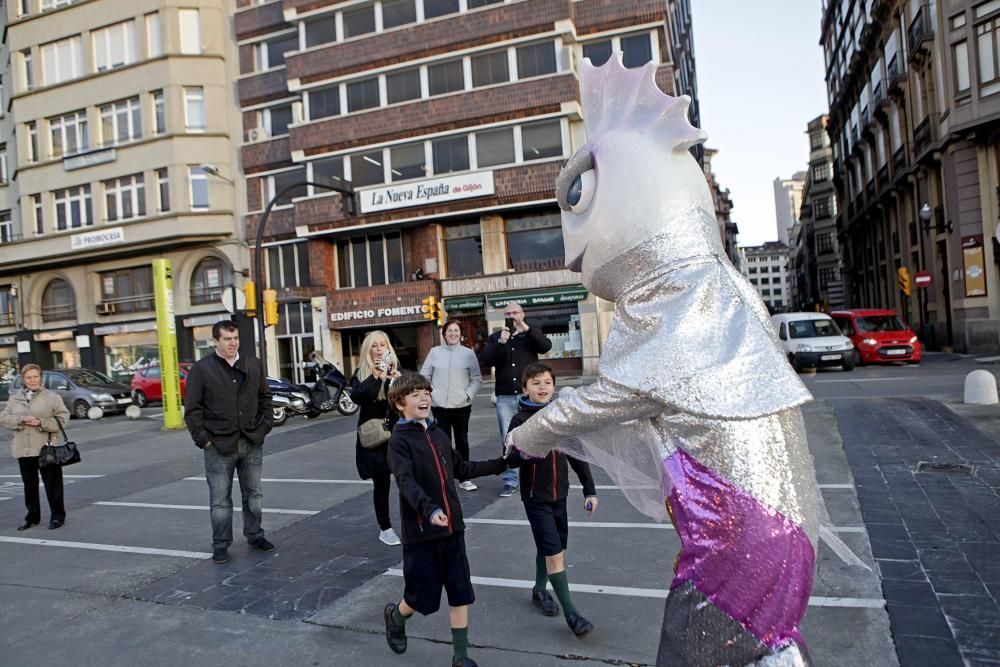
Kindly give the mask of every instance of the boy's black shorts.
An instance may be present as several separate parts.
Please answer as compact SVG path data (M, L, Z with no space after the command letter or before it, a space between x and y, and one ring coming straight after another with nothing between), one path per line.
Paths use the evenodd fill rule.
M404 600L410 607L424 615L432 614L440 608L442 586L447 593L449 605L454 607L472 604L475 599L465 547L463 531L451 536L419 543L403 545Z
M565 550L567 546L568 536L568 521L566 505L566 498L551 502L524 502L525 509L537 550L542 556L554 556Z

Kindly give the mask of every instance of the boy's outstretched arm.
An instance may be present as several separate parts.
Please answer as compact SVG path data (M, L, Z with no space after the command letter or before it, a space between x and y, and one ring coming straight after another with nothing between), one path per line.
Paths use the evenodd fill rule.
M500 458L482 461L464 461L458 452L452 449L453 473L454 477L460 481L463 481L474 478L500 474L508 469L508 462L506 458Z
M585 498L596 496L596 485L592 471L588 463L575 458L571 456L567 456L568 462L576 474L583 488L583 494Z
M410 451L403 440L391 437L388 444L388 458L389 466L404 499L422 516L430 520L434 512L440 508L428 495L417 481L413 473L413 465Z

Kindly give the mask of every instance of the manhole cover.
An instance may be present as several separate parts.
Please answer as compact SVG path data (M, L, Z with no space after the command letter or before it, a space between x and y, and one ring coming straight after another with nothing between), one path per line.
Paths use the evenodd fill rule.
M974 475L976 470L975 465L958 463L942 463L921 461L916 465L916 473L935 473L957 475Z

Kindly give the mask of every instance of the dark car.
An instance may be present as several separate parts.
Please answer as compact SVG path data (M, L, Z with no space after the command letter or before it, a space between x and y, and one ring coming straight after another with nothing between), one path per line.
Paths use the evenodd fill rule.
M131 389L128 385L113 381L110 377L94 369L78 368L67 368L43 372L43 381L45 388L61 396L74 418L87 418L90 407L99 407L106 413L120 413L133 404ZM17 377L13 384L14 389L20 389L22 385L21 377Z

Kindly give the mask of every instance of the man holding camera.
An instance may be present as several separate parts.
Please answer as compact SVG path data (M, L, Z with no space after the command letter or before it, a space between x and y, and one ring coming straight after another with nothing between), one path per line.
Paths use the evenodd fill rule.
M505 327L489 336L483 357L484 365L494 367L496 407L502 449L510 421L518 411L518 398L521 393L521 377L526 366L538 361L538 355L547 353L553 344L538 328L532 328L526 323L523 308L517 302L509 302L505 308ZM518 472L516 468L502 473L503 485L499 497L510 497L519 486Z

